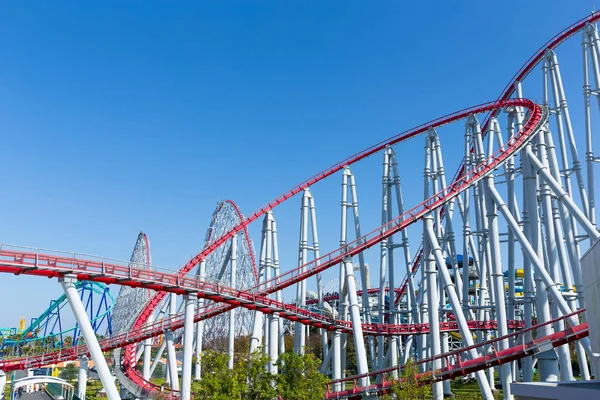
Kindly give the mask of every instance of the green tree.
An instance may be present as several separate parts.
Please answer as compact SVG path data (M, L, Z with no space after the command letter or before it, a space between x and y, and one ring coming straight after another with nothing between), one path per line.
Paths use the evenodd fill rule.
M277 391L275 387L275 383L274 376L266 370L269 360L268 356L259 350L250 355L245 362L243 360L235 366L240 369L240 375L245 378L245 382L241 382L245 387L243 394L243 399L258 400L271 400L277 395Z
M202 378L198 383L194 385L193 391L197 394L196 398L201 399L223 400L238 399L242 399L244 378L240 373L240 367L228 370L228 355L222 354L211 351L206 351L202 357L203 369L203 374Z
M164 377L164 373L162 364L159 362L156 366L152 375L152 378L162 378Z
M319 372L319 366L320 362L313 354L307 353L303 355L298 355L292 352L287 352L282 354L278 361L279 373L275 378L277 385L277 392L283 399L304 400L321 400L325 395L328 378Z
M414 361L409 359L407 363L403 367L403 371L400 380L394 381L391 387L390 392L397 400L421 400L430 398L430 388L426 379L420 378L418 368ZM389 394L382 397L383 400L392 398Z
M78 374L78 370L77 366L73 363L68 363L60 372L59 377L65 380L73 380L77 378Z

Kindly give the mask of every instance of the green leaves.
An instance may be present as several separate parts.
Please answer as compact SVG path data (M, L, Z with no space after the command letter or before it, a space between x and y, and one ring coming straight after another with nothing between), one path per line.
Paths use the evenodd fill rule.
M320 361L311 354L298 355L292 352L287 352L282 354L278 361L279 373L276 378L278 393L283 399L308 400L317 400L323 398L326 390L326 386L329 379L324 375L319 372L319 367Z
M311 354L300 355L290 352L284 353L277 362L280 374L274 375L267 372L268 358L264 353L258 351L236 363L233 370L228 369L228 355L207 350L202 357L203 369L203 375L201 381L193 383L192 391L197 399L227 400L231 399L266 400L271 400L279 396L286 400L319 400L324 397L328 378L319 372L320 361Z

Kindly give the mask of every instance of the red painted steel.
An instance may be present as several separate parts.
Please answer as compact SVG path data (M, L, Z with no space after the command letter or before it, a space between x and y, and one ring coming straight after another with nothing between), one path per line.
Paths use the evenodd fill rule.
M533 338L533 333L542 326L549 325L584 312L584 310L579 310L571 314L554 319L545 323L534 326L485 342L478 343L472 346L459 349L430 358L418 361L417 364L427 364L437 359L445 359L446 367L433 371L428 371L417 375L418 380L425 384L435 381L450 379L460 376L464 376L477 371L519 359L536 353L541 346L551 345L556 347L588 336L588 323L583 323L540 338ZM392 385L394 380L389 378L389 374L398 370L398 368L388 368L383 370L375 371L362 375L353 376L329 382L326 399L359 398L354 396L367 392L374 393L386 392ZM523 339L522 343L504 350L496 350L495 344L505 339L514 339L520 335ZM481 356L470 360L461 357L466 350L483 348ZM344 388L348 382L353 382L353 389L336 392L330 390L335 383L342 383ZM367 376L380 382L362 388L358 382ZM532 338L525 343L524 339L526 333Z

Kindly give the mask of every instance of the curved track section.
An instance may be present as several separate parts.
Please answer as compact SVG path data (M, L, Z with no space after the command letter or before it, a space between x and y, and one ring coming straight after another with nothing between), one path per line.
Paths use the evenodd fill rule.
M179 294L194 292L201 298L216 302L196 312L195 321L208 319L238 306L336 332L357 333L377 336L379 355L372 358L381 375L385 347L392 353L394 340L383 339L388 336L408 337L406 344L414 334L428 332L427 339L434 342L417 349L419 359L431 363L429 368L436 376L451 377L466 371L482 371L491 365L502 364L502 378L508 378L506 361L523 358L525 375L540 338L558 348L561 373L568 377L568 356L563 345L588 335L586 324L575 325L577 320L569 311L584 306L579 258L581 241L593 243L600 237L595 226L593 179L589 98L600 93L589 83L590 67L599 87L600 38L593 23L600 18L600 13L594 13L564 30L548 42L518 71L497 101L443 117L393 137L342 161L293 188L250 215L211 238L210 243L178 272L140 269L123 263L2 248L0 255L0 272L56 277L66 273L75 273L79 278L158 291L134 321L128 334L114 337L102 342L103 349L117 348L182 326L182 317L165 319L160 326L147 323L167 292ZM300 266L285 273L259 282L259 272L254 265L256 285L245 290L186 276L213 253L227 249L228 241L254 221L267 214L274 208L319 182L374 154L386 151L391 146L424 133L428 134L425 156L425 202L395 217L384 214L379 228L365 235L358 234L354 242L343 240L339 249L311 261L303 260ZM382 246L382 277L385 273L386 246L393 249L392 237L417 222L422 222L426 240L411 259L406 255L408 276L398 289L391 285L398 301L406 291L412 275L419 267L428 268L420 281L437 288L435 274L440 274L446 287L453 286L444 261L449 253L456 274L458 268L451 227L453 208L462 201L474 204L476 221L469 226L470 212L461 210L466 254L482 258L475 262L483 287L477 287L479 307L468 306L469 292L466 284L463 307L457 302L456 291L440 292L441 299L427 293L418 298L418 304L429 304L432 311L451 302L464 339L470 341L469 329L486 331L476 339L489 345L490 330L497 330L498 345L489 356L483 344L467 345L468 356L464 358L439 349L440 333L453 329L451 320L447 325L429 324L361 324L362 330L342 317L338 320L272 299L270 295L348 260L377 244ZM555 49L577 32L583 32L585 121L588 184L586 188L576 148ZM551 305L544 290L523 289L533 301L523 302L520 320L526 325L521 347L509 346L507 330L521 327L504 313L514 311L515 300L513 275L508 273L507 308L501 263L500 237L507 234L509 271L515 268L515 242L522 248L526 287L535 278L537 287L545 287L554 299ZM446 186L436 128L463 118L469 118L465 142L465 157L452 182ZM522 97L522 82L541 64L544 81L544 107L512 96ZM137 385L151 391L155 389L141 378L135 368L135 346L125 348L124 373ZM508 138L503 137L496 118L503 109L509 114ZM342 390L343 379L333 379L334 399L358 394ZM478 377L483 395L491 399L490 382L480 373ZM498 216L486 210L498 210L509 228L507 233L498 232ZM0 366L11 368L31 361L0 359ZM514 188L516 177L523 183L523 199L519 203ZM563 278L565 287L571 288L571 274L577 290L563 294L557 288ZM369 392L368 374L361 374L358 389ZM525 334L537 329L538 339L525 341ZM488 113L482 126L473 116L478 113ZM389 193L385 187L394 184L384 180L384 200ZM580 360L585 358L579 341L577 349ZM556 119L555 126L548 121L549 110ZM499 315L496 325L488 318L495 313ZM378 296L385 297L384 278ZM341 374L338 365L333 367L334 377ZM465 321L462 308L472 312ZM532 327L533 317L544 323ZM433 384L436 396L440 395L440 386ZM540 358L546 369L553 363ZM503 203L504 191L508 192L508 204ZM427 351L439 356L427 360ZM578 181L571 190L571 175ZM391 312L382 305L380 315ZM69 358L79 350L67 350ZM385 385L376 386L375 391L385 390ZM402 332L401 326L417 329ZM533 145L527 143L539 132ZM514 168L517 158L523 168ZM493 186L497 181L502 194ZM439 159L432 160L431 154L437 154ZM486 151L483 139L489 141ZM508 388L509 378L502 383ZM586 232L578 235L577 228Z
M197 275L201 280L225 286L230 286L231 282L235 282L235 289L246 290L255 286L258 281L258 275L252 243L245 228L238 236L230 239L228 243L219 247L206 258L204 276ZM207 230L204 248L208 247L216 240L244 221L244 217L235 203L229 199L220 203L213 214L210 225ZM204 327L204 343L208 345L228 336L229 313L223 313L218 316L206 321ZM250 310L242 309L242 311L236 314L235 337L243 336L250 334L252 327L252 315ZM236 247L237 264L235 277L232 277L232 272L229 261L231 257L232 240L237 240Z
M0 267L1 272L20 273L56 277L66 272L75 273L79 279L87 279L136 287L141 287L182 294L188 291L198 291L199 295L209 299L255 310L257 301L264 294L272 293L300 281L341 262L345 257L357 254L412 224L427 214L454 198L463 190L471 186L489 174L509 157L523 147L545 121L547 114L545 110L526 99L515 99L510 101L485 104L443 117L396 136L348 159L303 183L256 212L248 220L243 222L209 246L191 261L177 274L141 269L102 261L70 259L43 255L39 253L28 253L4 251L2 254L5 258ZM353 163L384 149L388 146L411 138L429 130L478 113L515 106L527 108L530 113L530 117L519 132L502 149L487 160L476 167L460 180L389 223L342 248L323 257L317 262L308 263L300 274L298 269L290 271L275 281L267 282L266 289L259 287L247 292L242 292L183 277L183 273L188 272L217 247L274 206L293 196L297 192L338 171L345 165ZM157 297L162 297L161 292L151 301L150 306L142 313L141 317L147 316L153 304L158 304ZM140 329L143 325L139 317L132 329ZM217 307L213 314L225 311L228 307ZM271 304L273 300L265 299L265 303Z
M587 337L589 333L587 323L583 323L543 337L534 337L534 331L550 324L565 320L570 317L581 313L586 310L579 310L578 312L498 338L466 348L438 355L434 357L418 361L416 365L422 365L427 372L417 374L416 378L424 384L451 379L520 359L526 356L537 354L549 345L554 348ZM365 375L352 376L329 383L326 399L361 399L364 394L386 393L395 381L392 374L398 371L397 367L371 372ZM506 339L511 339L521 343L504 350L498 350L498 343ZM433 360L446 360L446 367L432 371L431 367ZM331 388L340 382L346 387L352 382L352 389L335 392ZM466 352L470 349L478 349L481 356L470 360ZM366 386L360 386L360 380L368 376L373 381L381 382Z

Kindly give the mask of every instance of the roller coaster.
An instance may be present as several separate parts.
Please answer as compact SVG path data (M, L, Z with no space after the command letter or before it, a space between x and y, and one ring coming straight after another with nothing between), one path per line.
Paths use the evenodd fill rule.
M592 100L595 95L600 110L600 37L596 26L600 13L592 13L557 34L539 49L512 78L496 100L443 116L386 139L323 170L246 216L230 199L217 205L200 251L179 269L163 269L152 264L149 239L141 232L128 262L98 256L0 244L0 272L58 279L65 293L59 302L70 305L85 343L58 341L56 346L34 353L4 352L0 358L0 371L22 370L91 356L109 399L158 397L191 399L191 379L203 379L201 354L206 347L226 350L233 367L235 340L249 335L249 352L263 351L269 359L268 372L278 374L277 358L285 351L285 335L294 335L293 352L305 353L308 335L319 335L323 357L321 371L330 377L326 399L372 398L389 391L409 359L417 363L420 381L431 385L433 399L451 395L450 378L470 376L476 379L483 398L492 399L497 385L502 386L504 399L511 399L514 382L532 382L535 364L540 382L569 382L579 378L588 382L600 369L600 314L585 304L593 302L600 236L596 223L595 163ZM104 291L107 285L119 285L122 292L105 312L89 316L79 291L86 287ZM581 65L564 75L557 58L561 46L572 46L578 33L581 37ZM168 390L152 384L149 380L166 351ZM567 101L567 84L579 79L583 90L579 101ZM110 329L106 337L98 339L94 328L111 310ZM289 215L289 205L300 206L299 220L282 219L278 230L275 212ZM335 226L337 237L319 241L319 231L330 233ZM177 363L176 344L183 350L181 375ZM281 233L299 229L297 243ZM374 286L368 262L379 267ZM43 335L52 336L55 329L46 323ZM355 350L351 364L347 347L351 341ZM250 233L254 231L259 250L256 254ZM47 319L58 306L52 305L42 317ZM420 152L423 161L416 167L413 157ZM337 283L337 289L323 284L325 278ZM457 168L453 178L447 177L446 168ZM113 350L110 369L104 353ZM583 162L577 149L583 142L585 148ZM79 396L85 395L85 383L80 382ZM577 359L573 359L568 344L573 345ZM458 349L451 349L451 340L458 341ZM279 252L283 249L293 247L298 252ZM112 373L122 387L119 394ZM373 228L364 234L365 221ZM314 291L307 290L314 276Z

